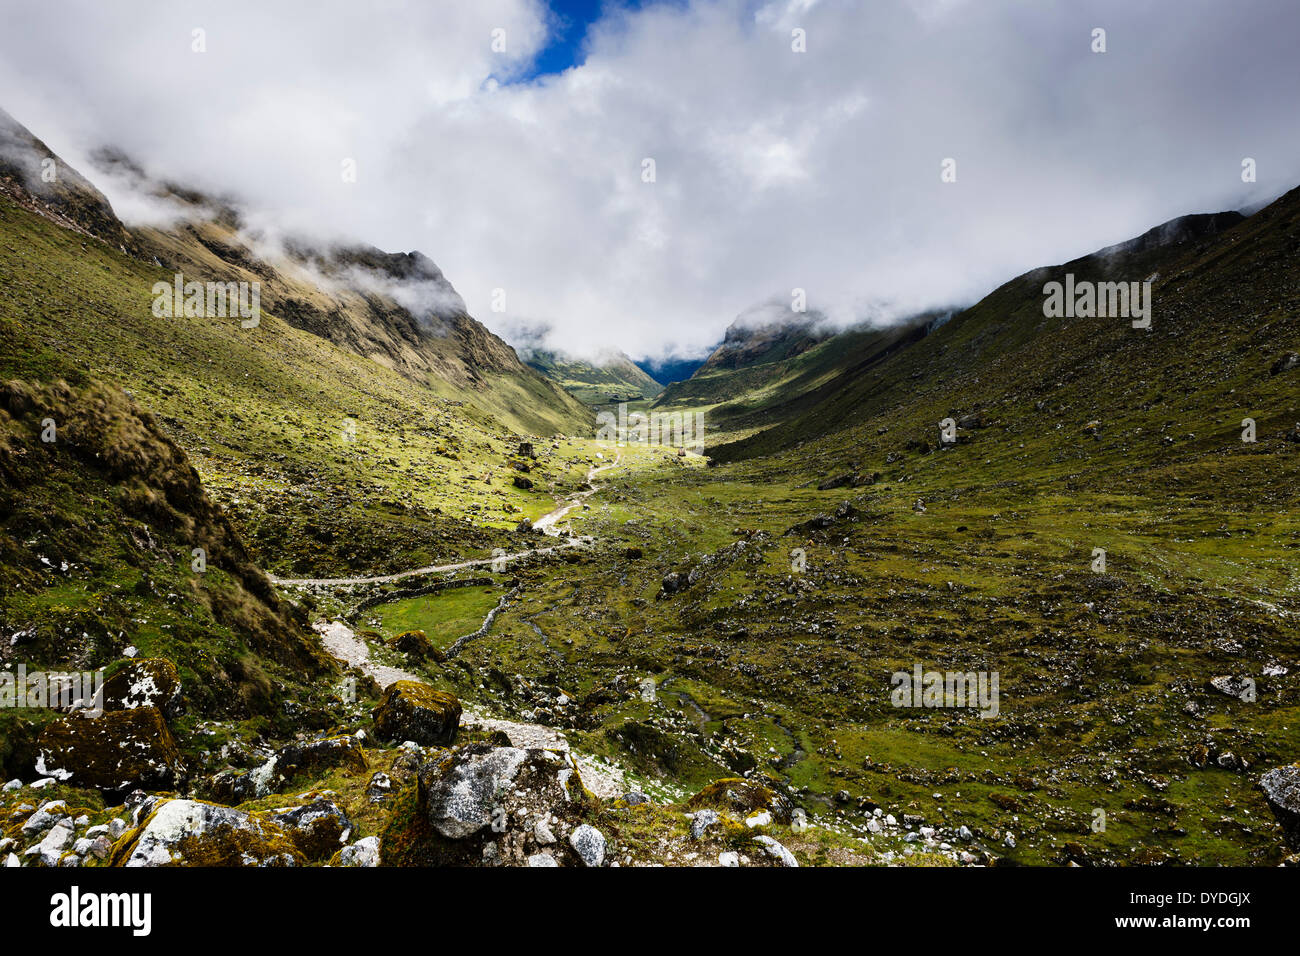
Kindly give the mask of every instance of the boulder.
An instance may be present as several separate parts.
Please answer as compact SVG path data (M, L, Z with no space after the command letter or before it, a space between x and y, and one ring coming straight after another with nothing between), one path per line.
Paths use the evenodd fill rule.
M600 867L604 861L606 849L606 839L600 831L588 824L581 824L572 831L569 840L571 846L586 867Z
M209 795L224 803L235 804L264 797L279 790L288 782L301 775L317 776L336 768L344 768L351 773L365 773L368 769L360 739L353 735L336 735L308 742L291 744L278 751L262 764L247 772L224 771L212 777L208 787Z
M108 711L126 710L147 707L156 708L166 716L175 716L181 711L182 687L179 674L174 663L166 658L144 658L134 660L107 679L104 685L104 709Z
M318 775L331 769L342 768L355 773L365 773L368 769L360 738L350 734L345 734L326 737L304 743L292 744L281 749L275 755L276 771L287 779L299 774Z
M351 845L344 848L340 853L338 865L348 867L378 867L380 860L380 841L378 837L372 836L361 839Z
M794 808L792 801L776 789L774 781L763 781L740 778L723 778L708 785L687 802L688 809L712 808L733 811L744 817L760 811L768 810L776 821L787 825L791 820Z
M398 742L413 741L423 746L449 746L455 741L462 710L460 702L453 694L436 690L422 683L400 679L386 688L378 704L372 712L375 733L381 739Z
M111 792L124 791L136 788L169 789L183 778L185 770L178 747L159 710L154 707L143 706L128 710L106 712L95 718L78 712L59 718L46 726L38 738L37 772L82 786Z
M782 866L791 867L798 867L799 865L793 854L783 845L770 836L762 835L754 837L755 842L761 845L768 854L779 862Z
M1232 675L1224 675L1211 678L1207 685L1212 689L1227 696L1245 700L1250 698L1254 688L1253 680Z
M529 479L520 474L516 474L513 478L513 485L517 488L524 490L529 490L533 488L533 482Z
M1276 361L1271 368L1270 373L1272 375L1280 374L1291 370L1300 367L1300 353L1292 352L1287 352Z
M350 837L353 825L342 809L323 797L318 797L312 802L298 807L278 809L270 812L268 819L284 829L293 843L305 858L311 860L328 858L340 848Z
M393 647L416 661L430 660L441 661L444 656L432 643L423 630L406 631L393 640Z
M1282 828L1284 837L1291 849L1300 853L1300 762L1291 765L1275 768L1261 776L1260 785L1269 806Z

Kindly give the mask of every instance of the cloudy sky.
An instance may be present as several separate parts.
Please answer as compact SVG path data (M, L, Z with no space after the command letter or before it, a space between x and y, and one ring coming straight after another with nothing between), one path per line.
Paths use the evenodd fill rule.
M519 0L290 0L1 2L0 104L74 164L98 144L116 144L155 174L236 195L278 227L425 252L439 264L479 319L499 331L530 324L550 326L553 345L581 355L616 347L636 357L698 352L718 341L729 321L755 303L805 288L809 304L845 321L971 301L1015 274L1126 239L1179 214L1255 205L1300 183L1299 5L1289 0L771 0L641 0L637 3ZM1242 182L1242 160L1256 160L1257 182ZM956 182L941 181L944 160L956 160ZM356 183L343 182L343 160L356 161ZM492 311L494 289L505 289L505 312ZM1105 30L1105 53L1093 52L1097 28ZM105 189L125 213L131 201Z

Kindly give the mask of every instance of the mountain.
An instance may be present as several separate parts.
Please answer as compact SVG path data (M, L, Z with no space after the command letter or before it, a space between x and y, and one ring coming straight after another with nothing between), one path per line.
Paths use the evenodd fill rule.
M138 251L133 240L117 217L106 197L77 171L65 163L42 142L0 107L0 192L13 202L57 222L66 228L100 239L125 253Z
M670 385L655 403L658 408L707 408L708 429L714 443L737 439L796 416L840 388L846 376L856 375L923 337L949 317L949 311L920 314L881 328L867 324L837 332L828 327L820 314L789 321L780 314L758 328L733 323L722 346L688 380Z
M665 386L688 379L703 363L708 357L689 359L672 358L657 360L643 359L636 362L637 366L659 384Z
M986 420L1008 419L1012 412L1029 420L1043 416L1043 409L1024 410L1029 395L1045 407L1061 405L1088 419L1116 418L1113 396L1183 391L1212 381L1232 350L1223 345L1235 328L1242 332L1235 350L1258 337L1258 324L1277 301L1286 276L1284 251L1291 241L1283 228L1298 197L1291 193L1248 219L1232 212L1181 217L1136 238L1059 265L1036 269L1010 281L883 362L846 370L790 416L755 435L714 450L723 458L763 454L845 428L889 411L921 422L929 440L941 418L976 414ZM1126 321L1103 318L1049 318L1044 315L1045 283L1063 280L1067 273L1077 282L1150 281L1155 312L1150 331L1140 335ZM1231 291L1243 284L1259 293L1249 322L1232 314L1243 297ZM1203 346L1207 353L1195 369L1185 366L1187 350ZM1261 255L1243 263L1243 248Z
M608 352L590 361L550 351L529 349L525 351L525 362L590 406L652 398L662 390L659 384L621 352Z
M302 237L269 235L249 228L235 202L149 178L138 165L114 150L98 150L92 157L97 169L142 200L163 211L160 224L143 225L129 231L130 248L141 258L194 281L258 282L262 308L291 324L430 387L444 398L465 398L518 430L542 434L586 429L586 414L578 402L521 362L511 348L466 313L463 301L436 265L421 253L387 253L369 246L315 243ZM104 200L100 216L126 233Z

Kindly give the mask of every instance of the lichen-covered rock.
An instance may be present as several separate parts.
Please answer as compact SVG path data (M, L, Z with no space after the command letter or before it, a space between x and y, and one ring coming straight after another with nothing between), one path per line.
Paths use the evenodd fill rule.
M301 806L271 811L268 818L286 830L294 844L305 857L311 860L329 857L349 840L353 825L342 809L323 797L317 797L312 803Z
M708 807L735 811L745 818L758 811L769 811L776 821L787 824L791 821L794 808L792 801L772 785L760 781L741 778L725 778L712 782L689 800L687 805L691 810Z
M762 846L767 853L786 867L798 867L799 865L793 854L782 844L769 836L761 835L754 838L756 843Z
M341 836L352 828L341 810L323 798L303 807L272 811L246 811L200 801L183 799L150 800L138 826L124 834L114 847L109 860L110 865L132 867L171 866L299 866L337 851Z
M129 710L107 712L95 718L78 712L56 719L46 726L38 738L37 772L63 781L111 792L125 791L134 788L167 789L183 778L185 770L178 747L159 710L153 707L140 707Z
M557 751L474 744L429 759L420 767L416 785L398 797L383 837L385 863L392 865L527 865L527 858L544 847L561 854L560 864L577 865L582 861L565 843L565 837L581 823L581 816L592 803L569 754Z
M307 774L316 775L332 769L341 768L357 773L364 773L368 770L360 738L349 734L326 737L308 742L288 745L276 753L276 770L286 778L290 778L297 774Z
M330 770L341 767L352 773L365 773L368 769L360 739L353 735L336 735L302 743L291 744L278 751L260 765L246 772L223 771L213 776L208 783L207 791L212 798L225 803L236 804L264 797L281 789L285 784L302 775L318 776Z
M380 859L380 841L378 837L370 836L357 841L353 844L344 848L340 853L338 865L348 867L378 867Z
M52 827L39 842L30 847L25 851L24 856L31 858L44 866L53 867L58 866L61 858L66 851L67 845L73 836L74 832L70 822L65 820Z
M112 711L151 707L158 709L166 716L174 716L180 712L182 699L182 687L178 671L174 663L166 658L146 658L135 660L115 673L105 681L103 706L105 710Z
M600 867L604 860L606 848L606 840L603 834L595 828L587 824L582 824L573 830L569 838L570 845L586 867Z
M1284 836L1289 846L1294 850L1300 852L1300 762L1287 766L1279 767L1269 771L1262 776L1260 783L1268 804L1282 828Z
M419 682L400 680L387 687L372 713L375 733L381 739L400 742L409 740L424 746L449 746L455 741L462 709L459 700L451 693L439 691Z

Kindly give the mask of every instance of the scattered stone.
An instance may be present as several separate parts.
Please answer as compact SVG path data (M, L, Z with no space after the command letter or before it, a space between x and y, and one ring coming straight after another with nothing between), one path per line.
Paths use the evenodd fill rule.
M738 852L733 851L724 851L719 853L718 860L720 866L729 868L740 867Z
M559 865L552 855L545 853L538 853L528 856L527 861L528 867L547 867L558 868Z

